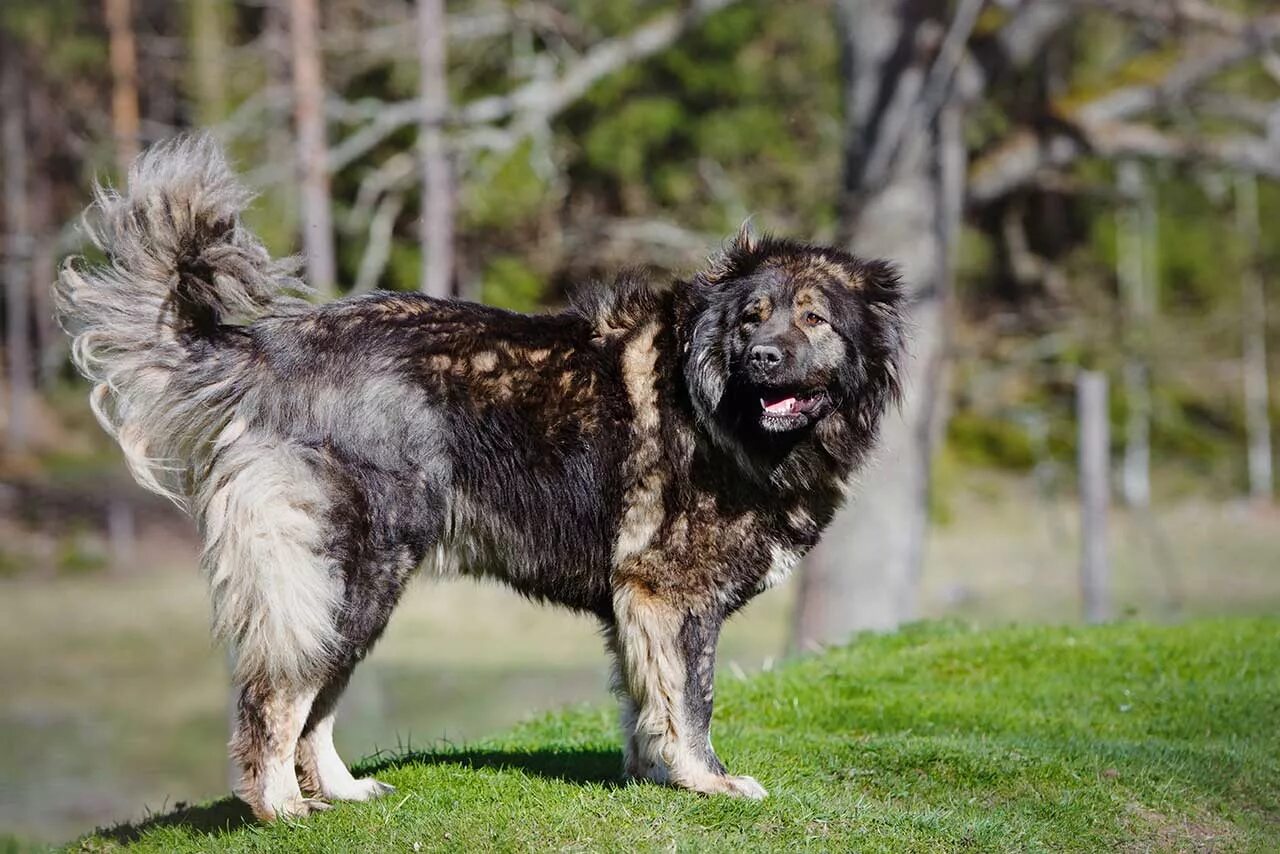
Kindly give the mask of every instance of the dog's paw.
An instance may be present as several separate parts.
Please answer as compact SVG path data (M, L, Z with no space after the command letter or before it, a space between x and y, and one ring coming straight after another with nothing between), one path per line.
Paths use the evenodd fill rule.
M761 800L768 796L767 790L751 776L739 776L724 774L703 776L684 785L684 788L707 795L723 795L754 800Z
M724 793L734 797L739 797L754 800L761 800L767 797L768 792L761 784L752 777L744 775L736 776L727 774L723 779L726 785Z
M372 778L362 778L352 780L325 792L326 796L332 799L347 801L368 801L378 798L396 791L395 787L391 785Z
M333 808L331 804L326 801L316 798L298 797L275 805L259 814L259 818L268 821L302 819L312 814L329 810Z

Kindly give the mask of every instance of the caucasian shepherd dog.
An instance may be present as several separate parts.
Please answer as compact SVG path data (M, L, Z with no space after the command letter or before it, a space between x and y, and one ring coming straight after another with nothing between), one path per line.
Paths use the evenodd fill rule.
M892 267L835 250L742 233L693 277L660 288L633 274L580 296L567 311L532 316L407 293L370 293L317 306L303 300L294 262L273 260L239 218L252 196L234 179L217 147L206 139L185 139L151 149L132 168L126 195L102 190L85 221L107 264L65 264L58 286L59 310L79 369L94 383L90 402L103 427L117 439L139 484L179 502L198 521L212 603L213 634L233 652L238 713L230 750L241 774L237 792L262 820L305 815L335 800L366 800L391 789L377 780L353 778L333 746L334 708L357 663L369 653L417 567L497 578L533 600L553 602L598 618L614 661L628 776L703 792L762 798L766 790L751 777L729 774L709 740L715 648L722 621L791 570L829 524L898 390L904 331L902 295Z

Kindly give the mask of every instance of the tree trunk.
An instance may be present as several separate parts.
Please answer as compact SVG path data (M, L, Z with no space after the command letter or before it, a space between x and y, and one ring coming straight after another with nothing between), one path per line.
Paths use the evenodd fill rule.
M6 329L6 356L9 390L7 443L12 452L22 452L26 448L29 436L28 417L33 390L29 333L30 260L32 244L28 216L28 156L25 120L26 90L23 78L22 53L14 44L0 41L3 53L0 63L0 96L3 104L0 134L4 162L3 177L4 211L6 228L4 278Z
M1236 183L1236 208L1238 228L1245 242L1247 255L1241 276L1241 296L1243 351L1243 385L1247 438L1247 462L1250 496L1257 503L1268 504L1273 500L1273 470L1269 413L1269 379L1266 348L1266 305L1264 283L1259 265L1261 241L1256 179L1252 176L1238 176Z
M140 118L138 96L137 54L132 19L132 0L104 0L104 11L109 39L109 58L112 75L112 119L117 169L122 182L139 150L140 136Z
M421 85L422 116L420 130L420 152L423 184L421 228L422 270L421 290L431 296L448 297L452 294L453 192L450 168L442 124L448 105L446 54L446 18L443 0L418 0L418 33Z
M333 296L336 289L336 274L327 149L323 77L319 43L319 19L315 0L290 0L290 20L296 128L300 169L304 244L308 282L323 299Z
M190 6L190 17L192 60L191 72L199 122L203 126L212 126L225 119L227 99L226 84L227 70L224 51L227 10L225 0L193 0Z
M1150 185L1137 161L1123 161L1117 165L1118 188L1123 200L1117 215L1117 272L1125 310L1126 356L1124 375L1126 408L1125 441L1121 482L1122 493L1127 507L1145 509L1150 503L1150 441L1151 407L1149 358L1149 345L1156 302L1157 275L1156 264L1156 212Z
M1093 624L1108 620L1110 613L1107 519L1109 499L1109 425L1107 379L1100 371L1082 371L1078 378L1077 392L1078 444L1078 468L1081 514L1081 587L1085 618Z
M301 173L297 147L294 143L290 110L293 99L287 95L291 89L291 48L289 32L289 13L284 0L268 0L264 15L262 43L264 70L268 91L272 93L273 103L277 101L285 107L280 110L272 109L264 129L267 161L271 163L294 164L294 172ZM282 182L263 198L263 205L274 226L264 235L270 247L272 235L280 242L292 241L297 232L299 216L298 190L293 182Z
M859 629L890 629L915 615L928 518L930 466L945 416L947 319L951 281L950 253L960 221L966 153L961 132L964 102L956 93L944 93L935 112L921 107L936 99L929 59L915 50L915 26L902 4L889 0L845 0L839 6L846 89L846 170L843 205L849 247L857 254L890 259L898 264L912 300L910 354L903 406L886 416L878 457L862 475L854 494L805 564L792 639L797 647L840 641Z

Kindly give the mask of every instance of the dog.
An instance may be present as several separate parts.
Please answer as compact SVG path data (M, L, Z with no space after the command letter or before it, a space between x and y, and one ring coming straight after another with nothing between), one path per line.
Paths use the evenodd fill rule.
M424 563L438 571L496 578L530 599L562 605L598 619L613 663L628 776L703 793L762 799L767 792L754 778L729 774L709 740L715 648L723 620L789 573L828 525L874 443L882 416L899 396L907 311L894 267L832 249L740 232L696 274L659 288L635 272L578 294L564 311L532 315L410 293L376 292L316 305L308 301L294 260L273 260L240 218L252 199L209 138L187 137L151 148L132 166L125 194L100 188L84 222L105 263L71 259L61 267L55 302L78 369L92 382L92 411L121 447L135 480L184 507L198 523L212 606L212 633L231 650L237 709L230 751L239 771L238 794L262 821L307 815L340 800L366 801L392 790L376 779L355 779L333 747L334 708L355 667L372 649L411 576Z

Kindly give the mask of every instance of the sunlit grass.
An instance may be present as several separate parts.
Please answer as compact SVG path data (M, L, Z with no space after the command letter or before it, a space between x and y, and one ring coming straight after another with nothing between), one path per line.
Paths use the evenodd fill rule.
M1217 620L1170 627L1126 624L1097 628L1014 628L978 631L960 624L918 625L898 635L860 638L854 645L746 680L721 679L716 746L735 771L756 775L773 793L763 804L708 798L646 785L618 785L613 713L600 706L549 716L502 736L433 752L379 758L368 767L399 790L379 803L346 805L302 822L265 827L249 824L236 802L223 802L107 832L77 843L83 850L110 850L130 842L139 851L689 850L994 851L1274 851L1280 839L1280 620Z

